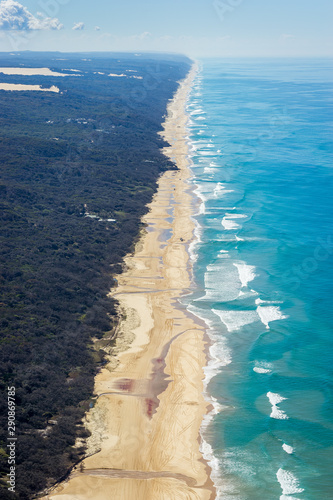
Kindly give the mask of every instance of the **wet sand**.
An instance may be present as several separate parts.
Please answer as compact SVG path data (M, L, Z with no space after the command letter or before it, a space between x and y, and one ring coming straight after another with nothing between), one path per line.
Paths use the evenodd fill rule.
M48 499L145 500L211 500L215 498L215 490L209 476L210 471L199 450L200 440L199 430L208 406L203 396L203 368L206 364L205 328L179 304L178 300L191 286L191 269L187 248L193 237L194 224L191 219L193 211L193 195L187 181L190 175L188 167L188 148L186 142L186 125L185 104L195 72L194 67L169 106L164 135L171 146L164 152L176 162L180 171L168 171L160 178L158 190L150 206L150 211L144 218L147 228L137 245L135 253L126 258L126 271L118 277L118 287L111 293L118 299L123 317L119 327L117 343L109 364L96 376L95 393L99 396L93 409L87 414L86 423L92 434L88 441L88 455L82 466L73 471L68 481L61 484L49 494Z

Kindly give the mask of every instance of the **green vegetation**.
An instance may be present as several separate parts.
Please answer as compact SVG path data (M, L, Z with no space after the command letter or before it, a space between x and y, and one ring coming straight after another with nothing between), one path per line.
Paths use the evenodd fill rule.
M158 134L167 104L177 87L177 81L184 77L189 67L189 60L162 60L130 56L104 55L87 56L27 53L23 56L0 54L0 66L38 66L66 72L66 67L81 70L83 76L57 77L17 76L1 75L1 82L57 85L62 93L0 91L0 315L1 334L0 339L0 462L2 478L0 496L4 499L29 499L64 476L72 465L84 456L84 447L73 447L77 437L88 437L81 421L89 406L96 372L105 362L103 351L94 349L92 338L102 339L96 345L102 346L104 334L114 331L117 321L115 302L106 296L115 282L112 275L121 272L122 259L133 247L141 227L140 220L156 189L156 182L162 171L176 167L163 156L161 149L165 144ZM6 484L8 470L7 449L7 386L16 386L16 494L8 492ZM143 79L107 77L109 73L123 73L127 70Z

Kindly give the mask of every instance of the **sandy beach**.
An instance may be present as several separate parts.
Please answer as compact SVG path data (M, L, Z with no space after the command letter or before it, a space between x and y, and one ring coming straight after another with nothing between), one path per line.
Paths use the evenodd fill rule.
M194 224L191 219L193 212L193 195L187 181L190 176L186 132L185 104L196 71L194 67L169 105L164 136L171 146L164 152L177 163L180 171L168 171L160 177L158 190L143 221L147 226L133 254L125 259L126 271L118 277L118 286L111 293L119 302L123 319L119 326L117 344L110 357L110 362L95 378L95 392L98 396L94 408L86 415L86 424L92 434L88 441L88 456L66 481L55 488L46 499L145 500L197 499L210 500L216 498L215 490L209 476L210 470L200 454L200 427L208 405L203 396L203 368L206 364L205 329L177 300L189 290L191 283L191 268L187 248L193 237Z

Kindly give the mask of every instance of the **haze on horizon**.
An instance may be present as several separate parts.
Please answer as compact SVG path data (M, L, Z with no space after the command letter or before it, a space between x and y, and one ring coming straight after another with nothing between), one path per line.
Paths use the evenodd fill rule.
M333 39L332 35L333 5L330 0L293 0L292 4L287 0L186 0L170 0L166 2L127 0L123 2L100 0L94 4L87 0L0 0L0 51L8 52L28 50L41 51L154 51L183 53L191 57L283 57L287 56L306 57L332 56Z

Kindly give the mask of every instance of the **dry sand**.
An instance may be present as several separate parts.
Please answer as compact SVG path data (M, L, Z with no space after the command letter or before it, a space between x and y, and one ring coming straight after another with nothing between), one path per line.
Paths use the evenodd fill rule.
M191 272L187 247L193 236L194 225L191 219L193 211L193 196L187 181L190 175L187 156L185 103L195 72L194 68L170 104L164 135L171 145L164 153L175 159L180 171L168 171L160 178L158 191L144 220L148 227L137 246L135 254L126 258L127 271L118 277L119 286L112 293L120 303L124 316L117 341L118 365L111 356L111 362L96 378L95 391L99 396L94 408L87 414L86 423L92 434L88 441L90 457L84 460L83 467L73 471L68 481L60 485L48 495L48 499L143 500L211 500L215 498L215 490L209 477L210 471L203 459L199 449L200 440L199 431L203 417L207 411L207 404L203 396L203 368L206 363L205 346L205 329L177 301L191 285Z
M0 83L0 90L11 91L43 91L54 92L59 93L59 88L55 86L51 86L50 88L43 88L39 85L34 85L16 84Z
M8 75L16 75L33 76L37 75L46 76L58 76L62 77L67 76L77 76L79 75L66 74L52 71L48 68L37 68L17 67L0 67L0 73ZM77 71L76 69L71 71Z

